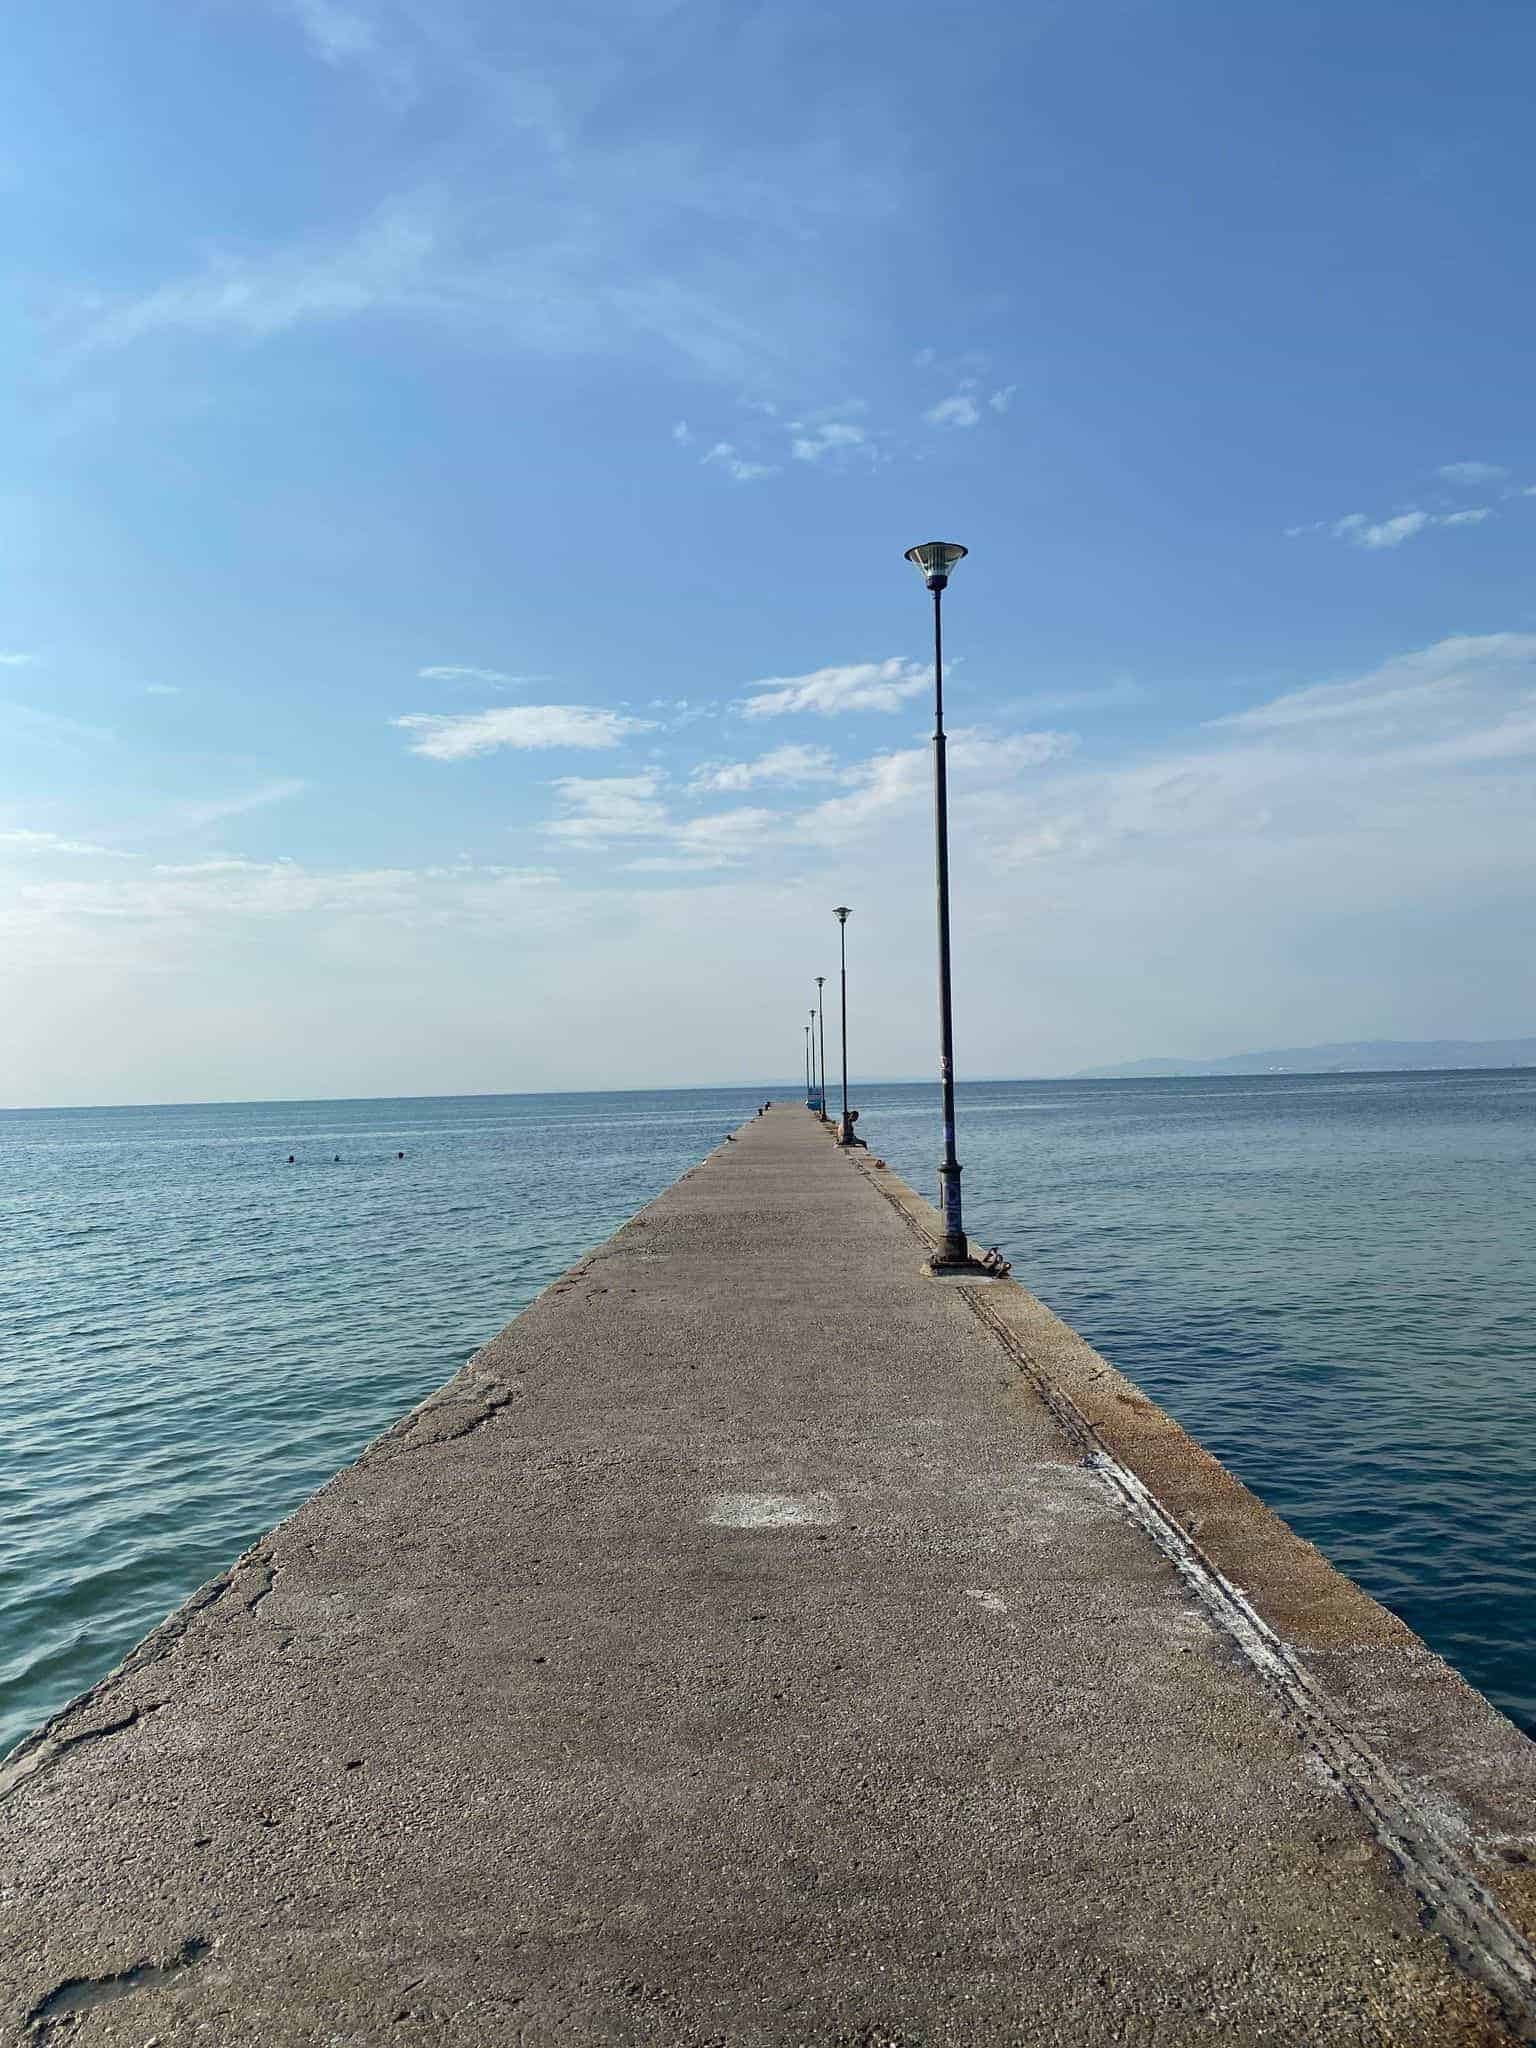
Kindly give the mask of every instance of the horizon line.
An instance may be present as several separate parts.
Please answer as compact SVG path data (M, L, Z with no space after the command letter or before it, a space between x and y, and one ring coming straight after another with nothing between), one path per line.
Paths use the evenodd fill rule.
M401 1095L245 1097L0 1105L0 1116L14 1116L161 1109L193 1109L372 1104L377 1103L524 1100L566 1096L583 1097L667 1094L757 1093L764 1087L788 1087L788 1100L801 1100L804 1086L802 1081L791 1084L757 1083L669 1084L649 1087L427 1092ZM1479 1066L1279 1068L1249 1073L1140 1074L1095 1072L1040 1075L981 1075L954 1082L957 1089L986 1086L1068 1084L1097 1087L1209 1080L1248 1082L1281 1079L1356 1079L1374 1075L1439 1075L1524 1073L1536 1071L1536 1063ZM936 1077L870 1077L859 1084L863 1087L940 1087Z

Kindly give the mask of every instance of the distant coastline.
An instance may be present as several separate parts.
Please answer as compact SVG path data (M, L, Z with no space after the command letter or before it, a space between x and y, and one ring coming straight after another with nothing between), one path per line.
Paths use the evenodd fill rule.
M1243 1053L1219 1059L1154 1058L1083 1070L1070 1077L1075 1080L1130 1079L1396 1072L1463 1071L1536 1067L1535 1036L1491 1041L1355 1041Z

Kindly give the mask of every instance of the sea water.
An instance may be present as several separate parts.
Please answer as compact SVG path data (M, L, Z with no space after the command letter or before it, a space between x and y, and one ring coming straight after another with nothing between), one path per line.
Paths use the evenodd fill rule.
M145 1631L445 1378L553 1277L713 1146L773 1090L761 1089L0 1113L0 1753L115 1662ZM1536 1073L962 1085L958 1110L968 1228L1012 1258L1016 1272L1286 1517L1527 1727L1536 1727L1536 1549L1531 1471L1536 1449ZM887 1086L855 1090L869 1144L931 1195L938 1148L935 1090Z

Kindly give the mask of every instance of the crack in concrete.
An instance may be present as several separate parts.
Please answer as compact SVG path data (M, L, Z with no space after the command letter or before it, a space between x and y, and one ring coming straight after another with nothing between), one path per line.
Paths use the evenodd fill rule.
M478 1429L517 1398L521 1389L495 1384L483 1397L452 1398L438 1395L412 1414L396 1439L393 1455L423 1452L442 1444L460 1440ZM472 1412L452 1427L436 1428L431 1426L438 1415L455 1409L467 1409Z
M251 1599L244 1603L247 1615L254 1616L258 1608L274 1589L277 1573L277 1566L269 1554L262 1552L257 1555L256 1564L265 1575L264 1580Z
M959 1296L1018 1364L1055 1420L1124 1512L1171 1562L1188 1588L1271 1690L1302 1743L1349 1798L1418 1900L1424 1923L1439 1935L1458 1964L1491 1991L1518 2039L1536 2044L1536 1953L1475 1873L1437 1829L1426 1812L1357 1732L1344 1723L1305 1665L1128 1466L1117 1459L1068 1393L1054 1382L977 1290L961 1287Z
M69 2020L81 2012L115 2001L141 1989L159 1985L201 1962L212 1952L213 1944L200 1936L189 1937L172 1956L158 1963L146 1958L121 1971L101 1976L68 1978L55 1987L31 2008L22 2022L26 2035L31 2041L44 2041L53 2033L56 2022Z
M117 1718L70 1735L52 1736L45 1730L28 1745L21 1746L5 1769L0 1769L0 1801L26 1780L74 1749L124 1731L161 1709L168 1702L158 1700L137 1704Z
M268 1553L258 1546L201 1586L104 1677L62 1707L0 1760L0 1804L19 1786L83 1743L125 1730L145 1715L159 1710L165 1701L143 1702L108 1723L73 1734L60 1735L54 1732L92 1707L111 1698L134 1675L169 1658L176 1651L199 1616L216 1606L233 1590L254 1558L276 1573ZM246 1607L252 1612L271 1589L270 1578Z

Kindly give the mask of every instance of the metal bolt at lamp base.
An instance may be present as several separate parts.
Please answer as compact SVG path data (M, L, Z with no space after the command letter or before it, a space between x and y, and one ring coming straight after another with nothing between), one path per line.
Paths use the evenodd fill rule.
M942 1240L932 1263L942 1266L966 1265L969 1250L962 1220L961 1167L956 1156L951 982L946 740L943 723L941 598L951 573L968 551L958 543L930 542L907 549L904 557L917 567L933 597L935 692L934 769L937 920L938 924L940 1056L944 1155L939 1170Z

